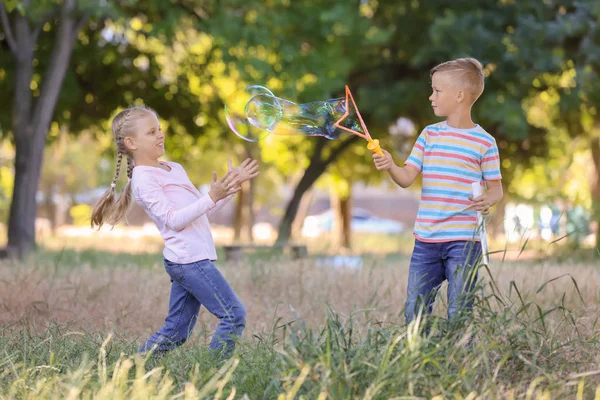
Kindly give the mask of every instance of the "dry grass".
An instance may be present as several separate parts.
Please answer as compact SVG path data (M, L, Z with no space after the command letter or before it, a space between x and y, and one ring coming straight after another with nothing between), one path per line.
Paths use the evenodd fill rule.
M153 264L140 266L132 262L100 267L84 260L78 265L65 265L50 258L39 259L27 265L17 265L6 262L0 263L0 325L33 323L41 327L51 322L70 322L91 330L128 332L134 335L147 336L160 327L167 312L170 282L157 255ZM347 315L358 310L366 310L356 315L360 318L394 324L403 321L401 314L406 295L406 286L408 275L408 259L389 261L375 258L365 262L363 269L336 268L319 265L312 259L297 261L286 260L258 261L250 263L219 263L220 268L248 309L248 325L246 335L271 331L276 322L285 323L300 317L310 326L320 326L325 319L328 307L343 315ZM515 283L524 301L533 300L544 309L561 303L573 310L588 327L598 314L600 271L592 264L510 263L492 265L491 272L501 292L508 295L513 302L520 301L511 281ZM203 309L196 330L211 332L217 320ZM544 283L563 276L546 285L540 293L535 293ZM489 282L489 274L483 270L481 276ZM443 305L439 304L437 313L444 315ZM443 290L439 300L443 304ZM492 294L488 286L485 293Z
M167 311L170 284L159 253L145 254L143 248L157 250L141 241L129 249L133 255L93 251L42 252L24 263L0 262L0 392L5 391L12 398L55 398L57 393L64 397L75 390L95 398L136 395L146 398L167 398L196 390L215 393L215 398L243 398L243 392L254 398L292 398L298 389L304 398L387 398L401 396L435 398L538 398L552 394L561 398L586 398L600 393L597 352L599 344L597 329L600 272L595 261L502 261L496 256L490 271L481 271L482 287L475 321L469 328L477 332L472 346L463 346L465 331L454 331L442 322L430 337L419 337L414 326L404 327L402 312L406 294L409 258L407 252L387 256L371 250L392 249L398 238L382 241L377 239L360 243L368 250L362 269L340 268L324 265L315 257L298 261L257 254L244 263L217 263L248 309L248 325L236 358L224 366L227 377L220 375L211 355L194 339L159 362L125 358L120 353L131 354L141 341L161 326ZM208 342L217 320L203 310L195 330L201 344ZM94 244L80 238L68 245L82 250ZM434 314L445 316L444 288ZM88 361L86 354L99 354L98 363ZM115 337L110 344L104 340L111 332ZM218 375L221 383L211 384ZM508 254L521 253L516 248Z

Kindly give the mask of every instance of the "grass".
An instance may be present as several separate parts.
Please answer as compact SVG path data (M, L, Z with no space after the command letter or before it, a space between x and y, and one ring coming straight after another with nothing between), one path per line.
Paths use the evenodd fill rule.
M238 263L219 263L219 267L248 309L248 327L232 359L218 360L207 349L216 320L203 310L189 342L162 358L141 359L134 354L140 343L163 323L167 308L169 281L156 252L125 255L106 251L43 250L23 264L0 262L0 398L212 398L288 399L489 398L600 398L598 310L598 259L577 257L503 262L496 256L489 270L481 270L473 320L456 327L445 320L445 294L442 288L433 316L406 327L402 315L408 272L408 256L404 253L389 255L375 251L369 252L362 269L330 268L317 263L314 258L293 261L272 254ZM430 327L429 336L421 333L425 325Z

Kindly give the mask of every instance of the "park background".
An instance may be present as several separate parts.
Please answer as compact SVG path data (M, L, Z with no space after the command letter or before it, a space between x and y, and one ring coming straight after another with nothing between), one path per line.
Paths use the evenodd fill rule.
M524 0L443 1L357 0L343 2L271 0L26 1L4 0L0 5L0 234L4 246L0 268L0 394L32 399L56 396L133 397L184 395L217 398L307 398L478 397L598 395L598 311L600 190L600 4L596 1ZM300 103L343 97L345 84L350 87L371 134L402 164L423 127L438 121L429 107L430 68L448 59L469 56L482 61L487 87L473 108L473 119L495 137L500 153L505 197L493 210L487 225L492 256L489 268L482 268L472 345L462 346L464 332L452 330L444 321L444 287L436 307L433 333L424 339L403 325L402 313L421 184L402 190L374 168L365 140L343 135L334 141L319 137L269 137L257 143L242 141L226 126L224 105L250 85L264 85L279 97ZM169 284L161 259L162 244L156 229L138 206L133 206L123 224L94 231L88 226L92 206L111 183L116 162L110 119L126 106L144 104L156 110L166 134L166 159L181 163L200 190L206 192L212 171L225 172L228 157L239 163L248 156L260 160L261 176L245 186L213 224L220 267L248 309L248 325L238 353L226 362L215 362L205 348L216 321L203 310L191 340L171 355L144 363L132 357L139 342L160 326L166 314ZM309 255L297 259L274 244L306 244ZM243 260L228 260L223 249L234 244L245 244ZM123 170L116 190L127 181Z

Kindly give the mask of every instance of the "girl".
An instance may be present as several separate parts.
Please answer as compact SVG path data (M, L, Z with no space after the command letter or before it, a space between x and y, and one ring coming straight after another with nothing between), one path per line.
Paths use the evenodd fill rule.
M208 220L240 190L240 184L258 176L258 162L248 159L235 169L228 162L228 172L219 180L215 171L208 195L202 196L190 181L184 169L178 163L158 161L164 153L164 137L156 114L151 109L140 107L131 107L119 113L112 122L112 129L117 149L117 164L111 187L94 208L91 219L91 225L101 227L105 222L113 225L122 220L132 198L142 207L157 226L165 243L164 264L172 283L168 315L163 326L139 348L139 352L144 353L150 350L168 351L184 343L195 325L200 306L203 305L220 320L210 345L210 349L230 351L235 347L234 339L242 334L246 320L246 310L233 290L212 262L217 258ZM127 175L129 180L118 200L114 201L115 188L123 157L127 157Z

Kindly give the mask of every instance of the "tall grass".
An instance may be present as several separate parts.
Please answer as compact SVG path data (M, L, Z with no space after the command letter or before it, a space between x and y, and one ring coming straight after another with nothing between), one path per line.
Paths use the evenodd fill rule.
M129 398L291 399L486 398L600 398L598 316L598 271L596 263L496 263L481 272L472 319L449 323L445 317L445 294L443 289L433 314L404 327L402 314L407 276L407 262L375 257L367 260L361 270L328 268L310 259L299 261L274 260L224 264L220 267L248 309L248 328L231 359L220 360L206 348L216 320L203 312L192 338L183 346L165 356L141 358L134 353L141 340L161 325L166 312L169 281L158 260L144 256L123 258L108 254L45 252L23 265L0 263L0 399Z

